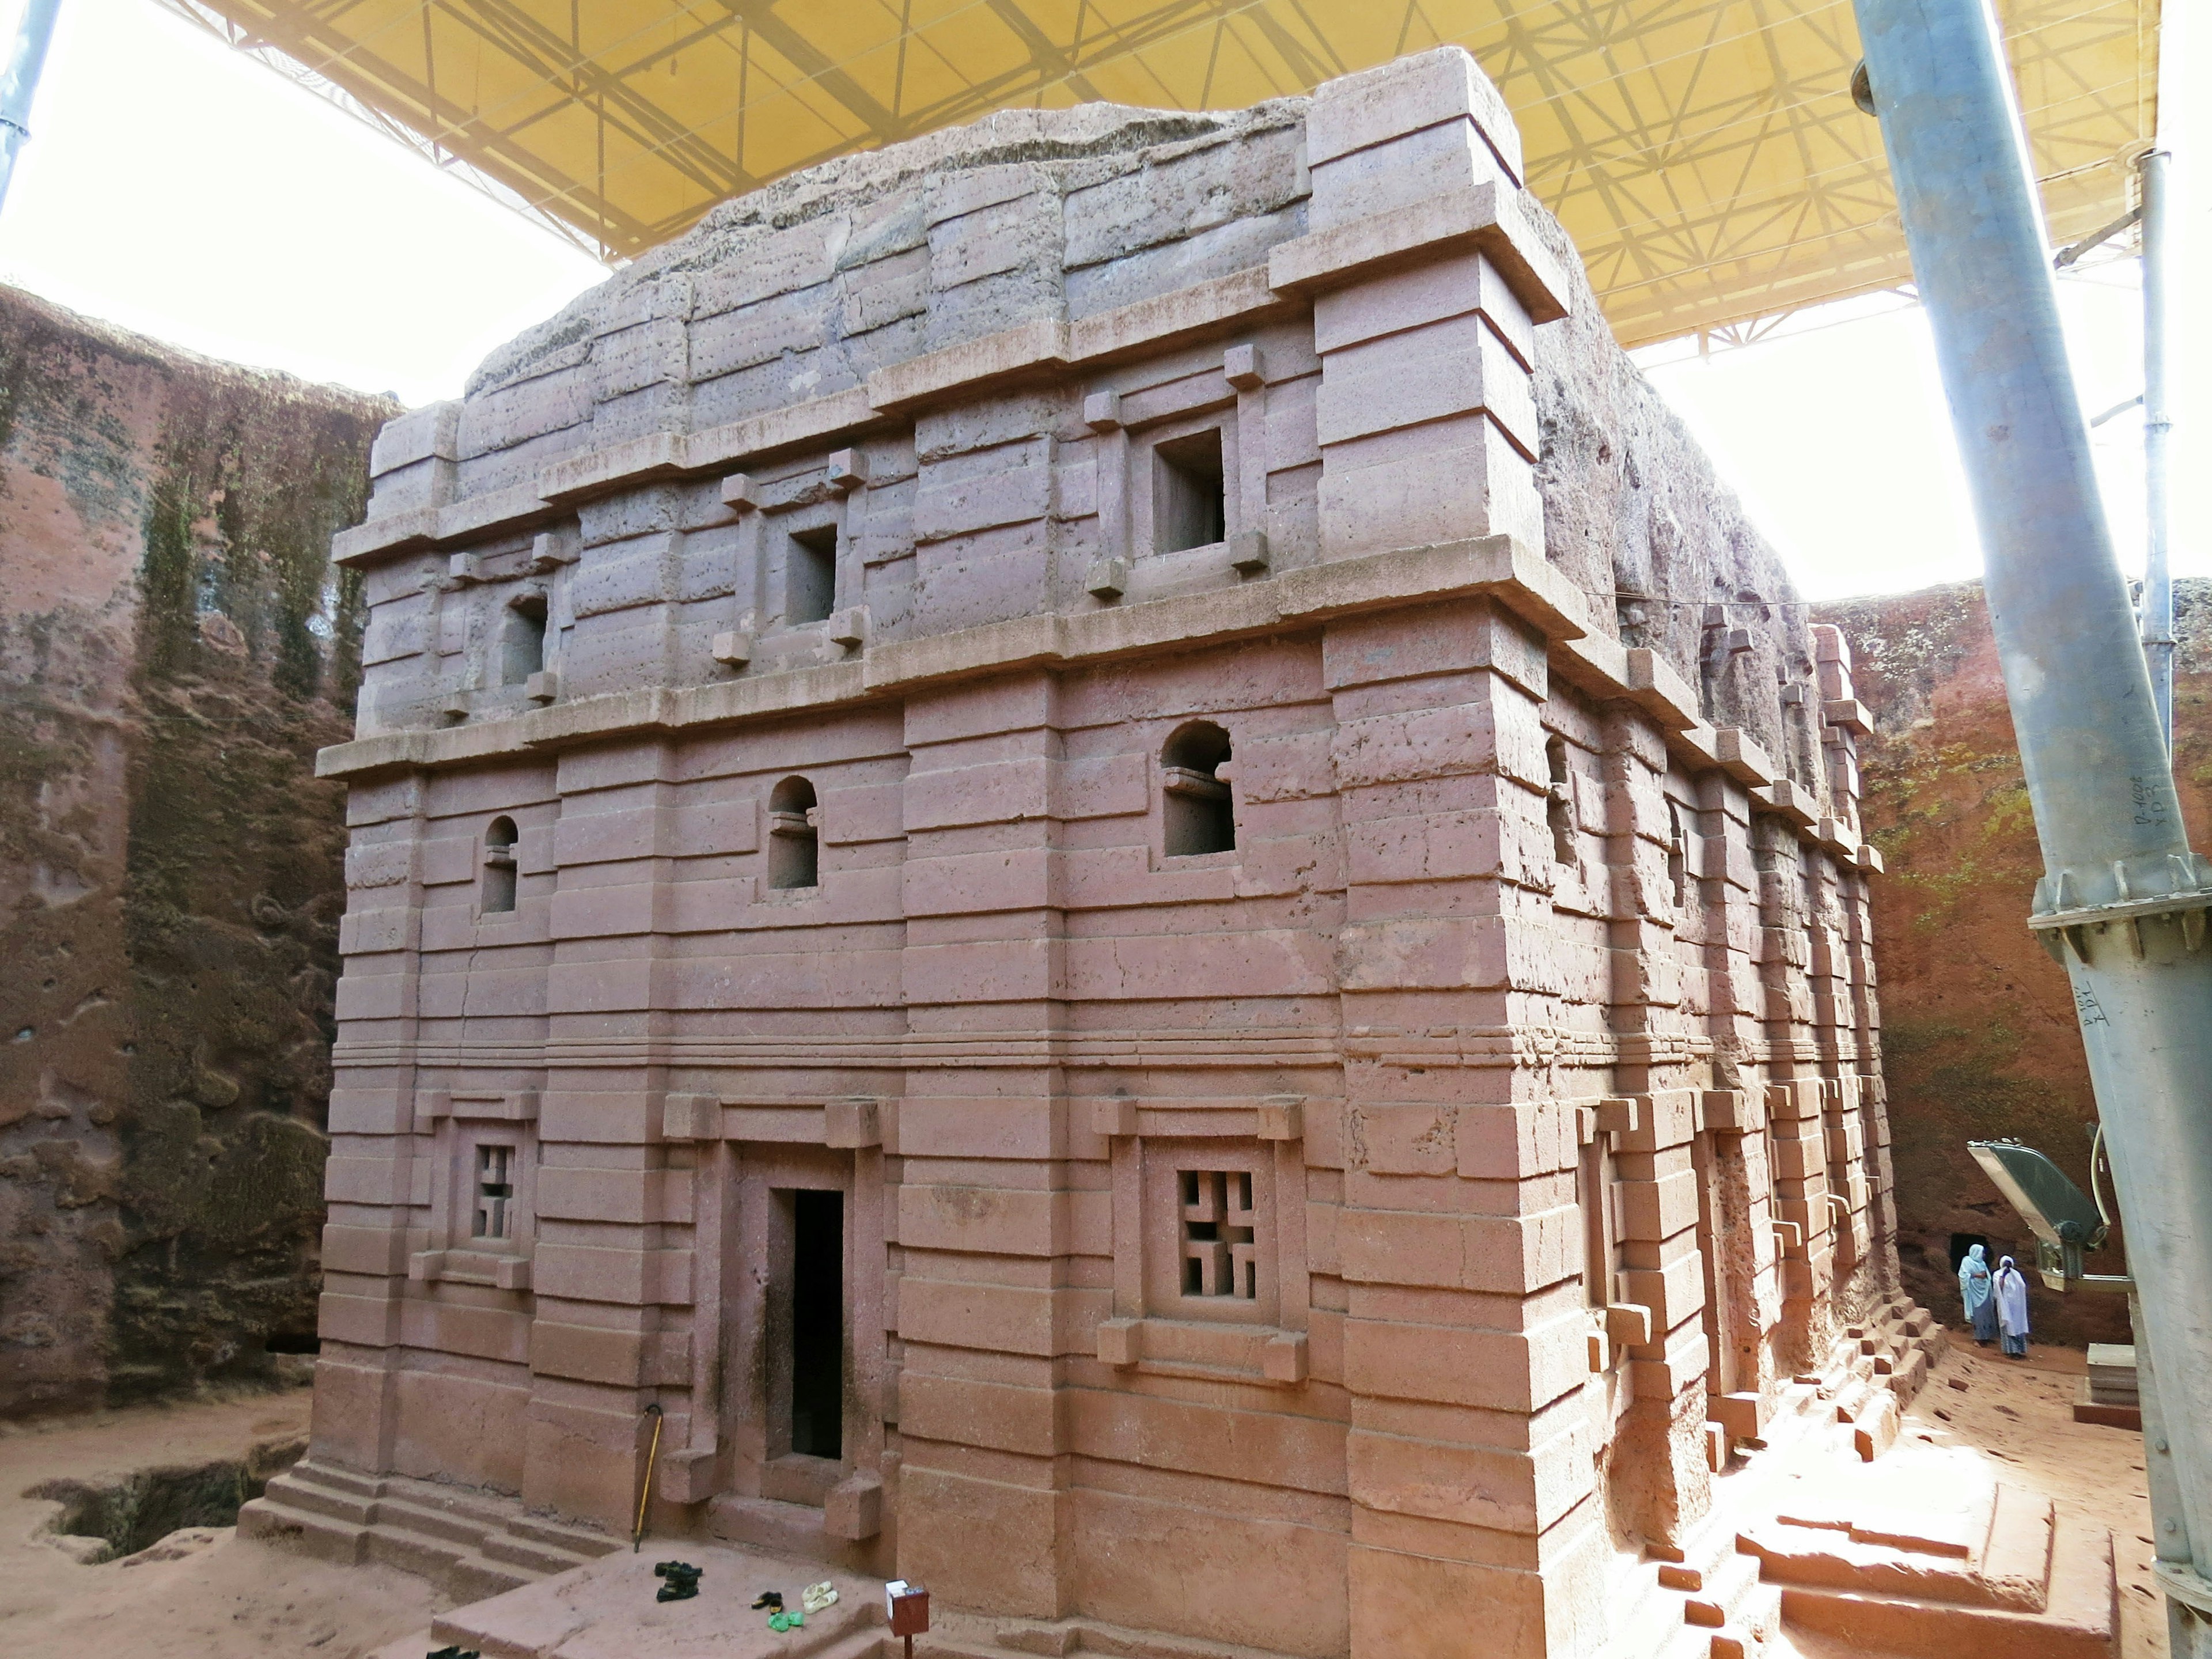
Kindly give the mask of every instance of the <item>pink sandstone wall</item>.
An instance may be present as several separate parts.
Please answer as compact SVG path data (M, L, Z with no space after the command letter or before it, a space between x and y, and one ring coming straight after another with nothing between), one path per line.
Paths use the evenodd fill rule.
M1235 115L1027 111L815 170L733 204L491 359L463 398L385 428L368 521L337 542L371 604L359 736L322 758L352 789L315 1464L476 1485L617 1527L635 1499L648 1402L665 1411L660 1524L784 1543L929 1582L940 1604L1015 1620L1083 1619L1300 1655L1462 1653L1474 1609L1499 1653L1583 1653L1607 1638L1611 1564L1686 1533L1733 1442L1756 1435L1779 1383L1844 1352L1897 1305L1849 659L1835 632L1806 629L1775 561L1608 337L1569 245L1521 186L1513 124L1472 59L1449 50ZM840 1453L809 1455L794 1412L797 1193L842 1194ZM1234 847L1184 852L1182 815L1225 801ZM479 1236L491 1158L507 1218ZM811 838L819 873L776 878Z
M300 1368L315 1340L326 1105L345 837L343 785L313 776L314 754L350 731L362 617L358 578L331 568L331 533L362 515L371 437L394 403L198 357L0 287L0 1417L91 1408L211 1386L270 1385Z

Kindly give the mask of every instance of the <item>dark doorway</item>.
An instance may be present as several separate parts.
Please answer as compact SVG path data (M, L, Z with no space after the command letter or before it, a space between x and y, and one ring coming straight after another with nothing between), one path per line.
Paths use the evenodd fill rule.
M793 1193L791 1361L791 1450L795 1454L830 1459L841 1459L843 1395L844 1291L842 1253L843 1193L802 1188Z
M1955 1274L1971 1247L1979 1244L1984 1247L1984 1259L1986 1264L1993 1273L1998 1259L1997 1254L1988 1248L1989 1241L1984 1235L1955 1232L1950 1235L1948 1255L1952 1270Z

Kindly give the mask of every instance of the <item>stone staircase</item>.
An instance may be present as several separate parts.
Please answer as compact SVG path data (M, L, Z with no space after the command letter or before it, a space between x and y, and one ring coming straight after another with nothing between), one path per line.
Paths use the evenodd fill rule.
M462 1603L493 1596L615 1553L621 1541L600 1532L530 1516L519 1503L491 1494L397 1476L369 1477L330 1465L304 1461L270 1482L264 1496L240 1507L239 1533L339 1563L381 1562L428 1578Z
M1850 1447L1862 1461L1871 1462L1894 1443L1903 1424L1903 1411L1925 1384L1935 1359L1944 1351L1948 1337L1929 1313L1900 1295L1868 1310L1862 1322L1847 1326L1817 1372L1797 1376L1784 1391L1782 1409L1848 1427Z
M1929 1659L2007 1659L2023 1652L2045 1659L2109 1659L2118 1632L2116 1583L2109 1531L2057 1514L2050 1499L2000 1484L1986 1501L1950 1514L1815 1505L1785 1506L1771 1519L1746 1528L1741 1547L1757 1558L1767 1584L1780 1587L1783 1615L1792 1627L1840 1638L1853 1649Z
M1781 1629L1781 1590L1762 1582L1759 1560L1739 1552L1735 1528L1713 1522L1702 1526L1680 1551L1653 1547L1612 1593L1629 1602L1625 1611L1613 1613L1615 1636L1595 1659L1756 1659Z

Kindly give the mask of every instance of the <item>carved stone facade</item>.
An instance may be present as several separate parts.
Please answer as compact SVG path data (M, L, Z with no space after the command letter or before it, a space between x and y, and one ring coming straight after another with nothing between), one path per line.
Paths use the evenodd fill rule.
M1301 1656L1455 1653L1581 1654L1619 1636L1606 1587L1638 1547L1674 1548L1709 1509L1712 1477L1786 1390L1899 1312L1853 743L1863 725L1839 635L1807 627L1777 565L1607 335L1565 238L1520 185L1517 135L1493 88L1452 49L1235 115L1026 112L818 169L740 201L492 360L465 398L386 428L368 522L339 538L372 603L360 737L323 757L353 794L313 1479L455 1482L626 1531L659 1406L658 1527L781 1545L928 1583L939 1605L1000 1620L1085 1621Z

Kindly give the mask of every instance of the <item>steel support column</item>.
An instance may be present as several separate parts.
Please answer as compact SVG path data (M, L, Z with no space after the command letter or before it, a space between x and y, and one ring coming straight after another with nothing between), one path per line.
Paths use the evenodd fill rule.
M2173 604L2168 543L2167 448L2171 426L2166 390L2167 259L2170 240L2169 155L2154 149L2140 159L2144 390L2142 393L2147 543L2141 633L2162 731L2171 752L2173 733Z
M2063 339L2038 198L1995 19L1987 0L1855 0L1863 50L1917 283L1929 315L1984 552L1986 593L2045 866L2030 921L2068 970L2112 1164L2172 1462L2179 1512L2158 1518L2160 1577L2191 1634L2191 1652L2212 1655L2212 953L2205 939L2212 867L2189 851L2136 621L2111 544Z
M3 206L18 154L29 135L28 120L58 15L60 0L26 0L3 76L0 74L0 206Z

